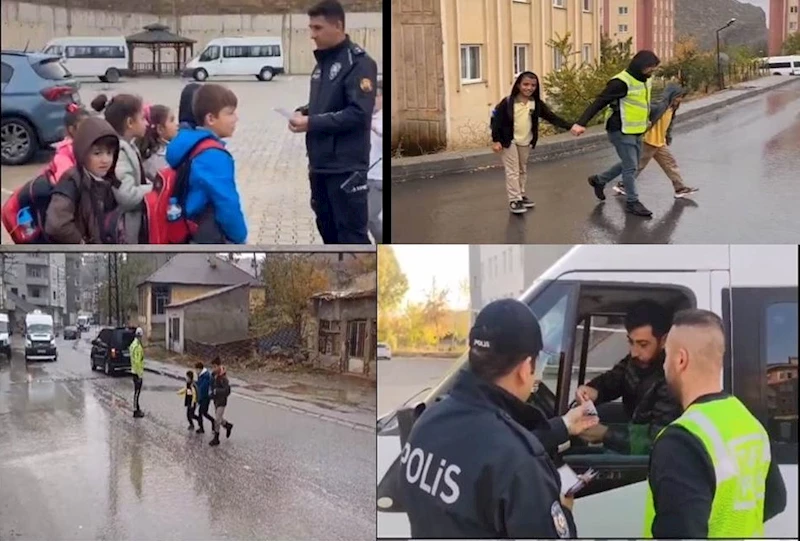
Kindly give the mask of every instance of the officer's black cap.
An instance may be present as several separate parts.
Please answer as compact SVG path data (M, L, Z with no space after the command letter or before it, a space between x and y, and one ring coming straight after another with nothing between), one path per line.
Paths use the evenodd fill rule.
M513 299L502 299L490 303L481 310L476 319L469 335L470 348L476 352L487 353L507 357L517 357L521 360L528 356L535 359L543 347L541 329L536 317L526 304Z

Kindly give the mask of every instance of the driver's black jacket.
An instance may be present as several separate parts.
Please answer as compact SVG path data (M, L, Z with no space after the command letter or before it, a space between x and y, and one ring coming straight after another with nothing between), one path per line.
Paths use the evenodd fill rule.
M665 355L663 350L649 366L643 367L636 364L629 355L616 363L612 369L596 377L586 384L598 391L597 405L613 401L621 397L624 410L629 420L628 426L610 426L603 440L604 446L618 452L628 454L648 454L651 444L658 432L681 415L683 409L670 393L666 381L663 367Z
M559 475L544 446L527 427L520 413L530 408L503 390L480 379L468 370L461 370L449 395L423 412L415 424L401 453L398 484L400 500L408 512L413 538L571 538L577 535L571 512L561 505Z

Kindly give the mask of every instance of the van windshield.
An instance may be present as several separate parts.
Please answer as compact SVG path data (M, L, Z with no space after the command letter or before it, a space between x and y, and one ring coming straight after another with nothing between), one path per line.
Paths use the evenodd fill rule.
M4 333L8 332L8 323L5 321L0 321L0 332Z
M52 326L45 324L33 324L28 326L28 334L38 334L51 333L52 329Z

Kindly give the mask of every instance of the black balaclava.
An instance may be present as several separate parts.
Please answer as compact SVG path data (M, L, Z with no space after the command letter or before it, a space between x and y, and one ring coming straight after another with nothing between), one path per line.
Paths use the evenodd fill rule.
M654 52L647 50L643 50L636 53L636 54L632 59L627 69L627 70L632 76L641 81L645 81L649 76L644 75L643 70L650 67L655 67L660 64L660 60Z

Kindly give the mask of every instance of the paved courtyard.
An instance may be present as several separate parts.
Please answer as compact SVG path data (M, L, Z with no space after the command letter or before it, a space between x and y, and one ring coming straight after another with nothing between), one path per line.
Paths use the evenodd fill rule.
M270 82L261 82L251 79L213 80L231 88L239 98L239 121L235 135L229 142L229 147L236 161L237 182L249 231L247 243L251 245L304 245L321 243L309 204L310 198L304 135L291 133L284 118L274 111L277 106L291 110L307 102L309 88L307 75L278 77ZM116 84L81 81L81 99L87 105L98 94L132 93L142 96L146 103L167 105L177 109L181 88L190 81L174 79L132 79ZM12 190L32 178L49 158L48 154L43 154L26 166L10 167L2 165L2 202L6 200ZM3 227L2 244L11 243L10 238Z

